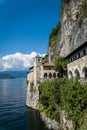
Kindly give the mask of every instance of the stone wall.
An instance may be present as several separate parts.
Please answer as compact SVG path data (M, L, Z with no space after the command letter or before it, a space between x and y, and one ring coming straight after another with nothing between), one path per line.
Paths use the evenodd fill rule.
M87 66L87 55L85 56L80 58L68 64L67 63L68 76L69 78L77 76L76 75L76 72L75 74L76 70L78 70L81 78L85 78L85 70ZM71 73L72 73L72 74L71 75Z
M61 111L60 116L60 122L58 122L53 119L51 119L47 117L42 113L40 113L41 117L41 119L45 122L46 126L50 129L59 130L74 130L74 126L72 121L70 121L67 119L67 115L65 111Z
M28 73L27 76L27 82L26 95L26 105L29 107L36 109L38 109L38 105L39 95L38 84L36 88L36 86L34 86L34 76L32 73L34 73L32 72L30 73ZM30 78L30 76L32 76L33 75L33 77Z
M42 82L53 79L54 78L58 78L57 77L57 73L54 69L53 66L49 66L50 63L48 63L48 66L44 66L47 68L45 69L42 63L41 64L41 59L38 55L38 57L35 57L34 60L34 65L30 71L27 75L27 88L26 101L26 105L29 107L36 109L38 109L39 97L39 89L38 91L39 87L39 82ZM44 76L44 74L47 74L47 77ZM56 77L54 75L55 72L56 76Z
M42 113L40 113L40 114L42 121L44 121L46 125L49 129L60 130L60 127L59 123L54 120L51 119L47 117Z
M35 57L34 60L34 66L31 72L29 74L28 72L27 81L28 79L27 84L28 82L27 86L27 90L25 91L27 91L26 96L26 105L29 107L36 109L38 109L39 97L39 92L38 88L39 86L38 82L39 76L39 71L38 67L40 66L40 62L39 59L40 61L39 57Z
M31 91L30 85L30 83L27 87L26 100L26 104L29 108L30 107L34 109L38 109L38 105L39 95L38 87L36 88L33 87Z
M74 130L74 126L72 121L67 119L67 113L63 110L61 113L60 123L61 127L61 130Z

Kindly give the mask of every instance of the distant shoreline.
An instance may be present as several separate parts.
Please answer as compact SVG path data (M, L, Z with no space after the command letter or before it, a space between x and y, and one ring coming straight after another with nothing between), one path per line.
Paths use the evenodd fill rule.
M26 78L27 72L28 71L2 71L4 72L0 72L0 79L15 79L22 78Z

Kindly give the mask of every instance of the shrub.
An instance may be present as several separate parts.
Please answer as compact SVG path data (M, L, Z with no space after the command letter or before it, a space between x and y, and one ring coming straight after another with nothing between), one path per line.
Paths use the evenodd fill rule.
M74 80L70 80L62 78L63 79L56 79L52 81L48 81L40 84L39 91L40 89L40 95L39 110L43 112L46 116L52 119L54 119L59 122L60 120L61 111L64 110L66 111L68 119L73 121L75 125L75 130L77 130L81 127L82 129L81 125L85 126L86 124L87 118L86 114L87 115L87 82L81 83L78 81Z

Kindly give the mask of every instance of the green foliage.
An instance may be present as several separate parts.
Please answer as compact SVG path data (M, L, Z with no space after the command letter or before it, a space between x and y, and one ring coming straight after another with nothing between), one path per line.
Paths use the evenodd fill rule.
M60 0L61 4L69 3L70 0Z
M75 130L79 130L81 128L85 128L80 130L86 130L87 126L87 94L87 83L81 83L75 80L61 79L54 79L56 80L45 82L40 84L39 91L40 89L40 102L39 107L40 111L41 111L48 117L52 119L54 119L59 122L60 120L61 111L64 110L65 110L67 114L67 118L70 120L72 120L75 125Z
M82 83L74 81L76 82L71 81L73 80L68 80L66 85L64 86L66 87L62 87L61 91L62 95L61 100L62 98L62 103L63 109L65 109L68 113L68 115L69 119L70 119L75 123L76 129L80 126L81 126L84 121L84 112L87 108L87 83Z
M65 57L57 57L59 58L55 60L54 65L54 69L59 72L62 76L63 77L65 72L67 69L67 64L64 58Z
M52 31L49 38L51 38L56 35L57 35L57 34L61 27L61 23L59 22L58 24Z
M61 6L61 17L63 13L64 12L64 8L67 6L70 0L60 0ZM72 17L70 15L67 16Z
M87 0L84 0L81 5L79 9L79 13L80 11L79 16L81 12L83 18L86 18L87 16Z
M60 81L63 79L58 80L56 79L52 81L48 81L40 84L39 90L40 92L40 103L39 107L40 111L42 111L46 116L52 118L50 119L54 119L58 121L60 120L59 113L59 109L60 111L59 106L61 103L60 98L61 100L60 86L61 82L62 82L64 81Z
M61 4L62 5L66 3L69 3L70 0L60 0Z
M84 122L78 130L87 130L87 111L85 112L84 113Z
M53 29L50 34L49 39L49 46L51 46L53 40L54 41L58 40L56 41L60 40L61 32L61 23L59 22L57 26L54 28Z
M87 0L83 0L81 5L79 5L79 10L76 15L76 19L78 20L78 22L79 27L80 29L83 22L83 19L86 18L87 18Z
M51 60L54 61L56 53L56 47L57 47L61 37L61 23L59 22L57 26L54 28L50 34L49 38L49 42L48 49L50 46L51 49L52 54L51 52L52 55L51 56Z
M48 55L44 55L46 56L41 60L44 62L48 62Z

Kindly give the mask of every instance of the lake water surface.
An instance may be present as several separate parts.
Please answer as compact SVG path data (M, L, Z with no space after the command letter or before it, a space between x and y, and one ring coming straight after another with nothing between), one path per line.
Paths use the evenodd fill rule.
M26 79L4 79L0 80L0 130L48 130L45 125L44 122L41 121L39 114L39 112L35 110L27 108L25 104L26 100Z

